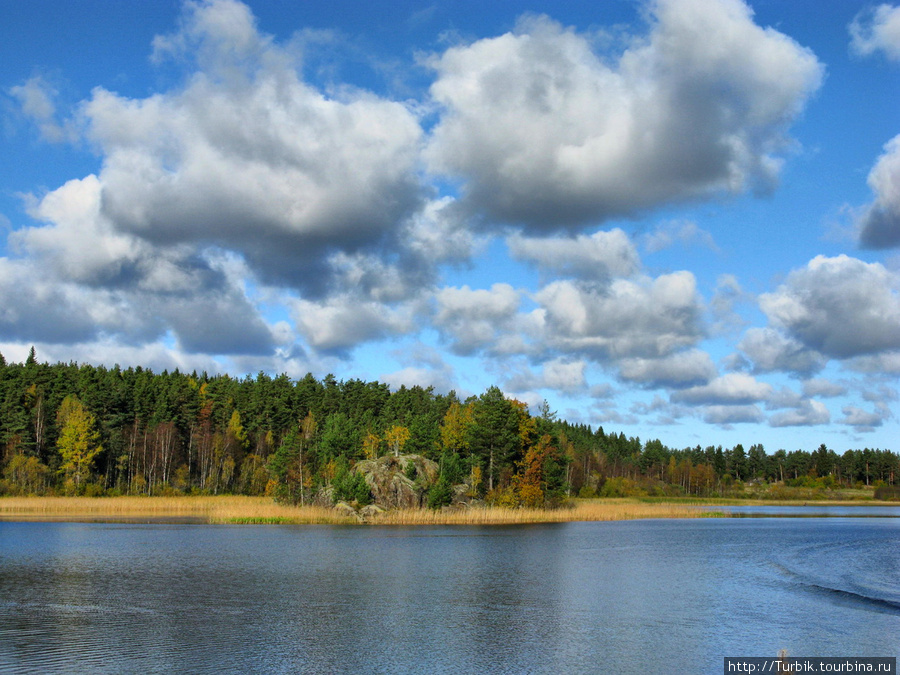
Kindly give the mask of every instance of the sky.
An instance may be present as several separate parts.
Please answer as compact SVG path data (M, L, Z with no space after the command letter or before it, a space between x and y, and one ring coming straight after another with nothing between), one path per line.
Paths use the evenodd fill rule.
M246 375L334 376L478 395L492 385L536 408L545 400L560 418L677 447L763 443L766 451L900 447L900 5L836 0L571 0L332 2L246 1L0 0L0 354L21 363L34 345L39 360Z

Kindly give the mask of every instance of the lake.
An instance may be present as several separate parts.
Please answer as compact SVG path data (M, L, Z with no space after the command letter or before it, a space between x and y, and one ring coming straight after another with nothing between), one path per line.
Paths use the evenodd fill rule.
M0 523L0 672L201 673L722 673L724 656L774 656L783 648L792 656L896 656L900 650L900 518L831 517L664 520L499 527L365 527L163 524Z

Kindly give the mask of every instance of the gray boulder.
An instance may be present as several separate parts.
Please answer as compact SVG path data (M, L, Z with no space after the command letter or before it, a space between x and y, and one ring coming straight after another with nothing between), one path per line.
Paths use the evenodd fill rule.
M389 455L372 460L359 461L352 470L363 475L372 493L375 504L386 509L409 508L420 508L426 504L428 488L437 480L439 472L438 464L419 455L410 454L398 456Z

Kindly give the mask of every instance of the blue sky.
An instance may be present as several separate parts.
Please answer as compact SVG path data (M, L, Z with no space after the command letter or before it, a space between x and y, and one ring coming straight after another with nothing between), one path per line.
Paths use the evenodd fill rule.
M476 395L492 384L532 406L546 399L562 417L678 447L763 443L767 449L897 447L900 323L900 6L846 1L713 0L390 3L249 1L156 2L0 0L0 143L0 353L21 362L33 344L42 359L251 374L261 372L371 379Z

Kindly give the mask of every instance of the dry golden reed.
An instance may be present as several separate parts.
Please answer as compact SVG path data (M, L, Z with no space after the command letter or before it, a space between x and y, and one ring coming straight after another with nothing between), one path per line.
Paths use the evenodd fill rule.
M655 518L687 518L709 516L710 512L695 506L666 503L648 503L626 499L594 500L577 500L573 507L552 510L536 509L512 509L493 507L450 510L409 509L388 511L362 520L325 507L280 505L265 497L223 496L182 496L178 497L10 497L0 498L0 519L93 521L118 520L178 520L187 519L213 523L300 524L351 524L361 522L382 525L495 525L587 521L604 521Z

